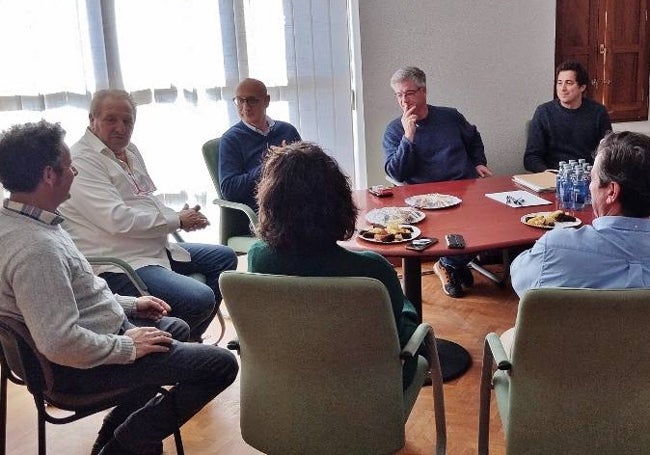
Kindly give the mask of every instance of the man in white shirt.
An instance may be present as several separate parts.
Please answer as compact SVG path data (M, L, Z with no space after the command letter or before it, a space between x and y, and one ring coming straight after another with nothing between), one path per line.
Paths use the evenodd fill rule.
M85 256L115 256L131 264L153 294L169 303L173 315L186 321L191 327L190 340L199 341L216 313L216 309L221 300L218 284L218 277L222 271L235 269L237 262L235 253L225 246L186 243L172 244L168 243L168 235L179 229L190 231L204 228L209 223L198 208L185 208L178 213L165 206L153 194L156 188L147 171L143 158L136 146L130 142L136 118L136 106L128 93L121 90L101 90L94 95L89 112L90 124L83 137L71 148L72 160L79 174L73 183L70 191L72 198L61 205L60 210L66 219L64 226ZM137 295L137 291L124 273L110 265L95 269L108 283L112 291L124 295ZM200 273L206 276L207 285L188 277L192 273Z
M162 441L234 381L238 371L237 359L228 350L209 345L178 342L156 322L162 321L169 307L162 300L149 296L136 298L114 295L103 280L94 275L90 266L61 225L62 218L57 211L59 204L70 197L69 189L77 173L63 139L64 133L60 126L42 121L36 124L17 125L0 135L0 181L11 194L0 206L0 306L0 314L25 323L39 352L54 364L53 389L78 393L100 393L122 388L138 389L138 395L125 400L106 415L90 454L115 455L162 453ZM156 327L135 327L126 316L150 319ZM170 394L152 399L159 386L171 386Z

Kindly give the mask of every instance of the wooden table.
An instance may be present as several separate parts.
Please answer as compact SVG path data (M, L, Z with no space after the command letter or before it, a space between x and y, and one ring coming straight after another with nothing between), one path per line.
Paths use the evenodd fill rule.
M422 316L422 286L421 277L423 260L431 260L439 257L480 252L532 245L546 230L525 225L520 221L523 215L535 212L556 210L555 193L531 193L553 203L546 205L519 207L512 207L489 198L484 194L526 189L515 184L509 175L481 179L474 179L400 186L393 188L393 196L381 198L372 195L366 190L354 191L354 199L359 211L356 229L364 229L370 225L365 218L367 211L376 208L398 206L406 206L405 198L419 194L436 193L454 195L463 201L457 206L435 210L424 210L427 217L416 225L421 231L421 235L439 238L438 243L422 252L407 250L404 243L386 245L366 241L356 236L340 245L353 250L372 250L388 258L400 258L403 265L403 284L405 295L414 305L421 320ZM469 354L460 344L438 338L438 349L444 380L450 380L463 374L472 363ZM462 234L466 242L466 249L447 249L444 237L448 233ZM585 223L591 223L593 216L591 206L582 211L573 213Z
M376 208L407 205L403 200L408 197L421 194L436 193L452 195L460 198L462 202L457 206L435 210L424 210L426 216L424 220L417 224L423 235L440 239L437 244L422 252L407 250L404 243L392 244L387 245L365 241L357 236L346 242L341 242L342 246L354 250L369 250L374 251L388 258L401 258L403 265L403 284L405 294L414 305L421 316L421 264L423 260L431 260L439 257L532 245L546 230L533 227L521 223L521 217L531 212L556 210L555 193L531 193L553 203L548 205L521 207L514 208L486 197L485 193L492 193L525 189L512 182L511 176L497 176L481 179L474 179L418 184L394 187L392 197L379 198L370 194L367 190L356 190L353 196L359 211L357 229L364 229L370 225L364 217L369 210ZM458 233L464 236L467 248L460 250L447 248L444 237L448 233ZM590 206L584 210L574 213L585 223L590 223L593 217Z

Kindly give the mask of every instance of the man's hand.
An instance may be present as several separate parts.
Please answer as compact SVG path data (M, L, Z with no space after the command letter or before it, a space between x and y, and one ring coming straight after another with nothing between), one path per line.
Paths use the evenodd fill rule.
M168 315L172 308L164 301L158 298L151 296L143 296L136 299L136 314L138 318L149 319L156 321L160 320L164 316Z
M403 114L401 120L402 125L404 129L404 134L405 138L413 143L417 125L416 126L417 116L413 113L417 106L414 105L406 110Z
M180 224L181 229L187 232L203 229L210 224L206 217L200 211L200 206L198 205L192 208L189 208L188 204L185 204L182 210L179 212Z
M493 175L492 171L486 166L484 165L479 165L475 167L475 168L478 174L481 178L489 177Z
M172 342L172 338L170 333L162 331L153 327L136 327L126 331L125 335L129 337L134 341L136 350L136 359L140 358L152 353L159 352L168 352Z

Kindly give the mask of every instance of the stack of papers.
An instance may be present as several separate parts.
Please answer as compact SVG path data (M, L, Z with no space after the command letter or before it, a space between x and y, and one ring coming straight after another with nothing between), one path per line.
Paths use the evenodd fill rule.
M553 204L552 202L541 198L529 192L522 190L517 190L515 191L511 191L496 193L489 193L485 195L492 199L512 207L522 207Z
M542 192L555 191L556 183L556 173L547 171L537 173L514 175L513 180L517 183L536 192Z

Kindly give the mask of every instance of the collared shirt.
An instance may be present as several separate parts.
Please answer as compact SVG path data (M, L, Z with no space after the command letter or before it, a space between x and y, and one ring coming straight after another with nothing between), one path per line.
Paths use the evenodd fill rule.
M242 121L244 125L256 132L264 136L267 136L271 131L275 124L275 121L270 118L271 117L266 116L266 121L268 126L268 130L265 132L253 125L243 120Z
M128 144L126 151L128 165L122 161L88 129L85 134L71 149L72 162L79 173L73 181L70 192L71 198L58 207L65 220L63 226L71 235L81 251L87 256L114 256L126 261L136 269L148 265L158 265L169 268L168 249L175 260L190 261L189 253L176 244L169 244L167 235L181 227L179 214L166 206L152 194L155 188L139 151L134 144ZM110 266L95 267L96 274L110 271L121 273L120 269Z
M30 205L13 201L9 199L5 199L3 202L3 206L7 209L21 214L49 225L57 225L63 222L64 218L57 213L53 213Z
M587 225L577 229L555 229L542 236L532 248L520 254L511 264L511 276L513 288L519 296L531 288L554 287L597 288L605 289L650 287L650 219L618 216L603 216L593 220L592 225Z

